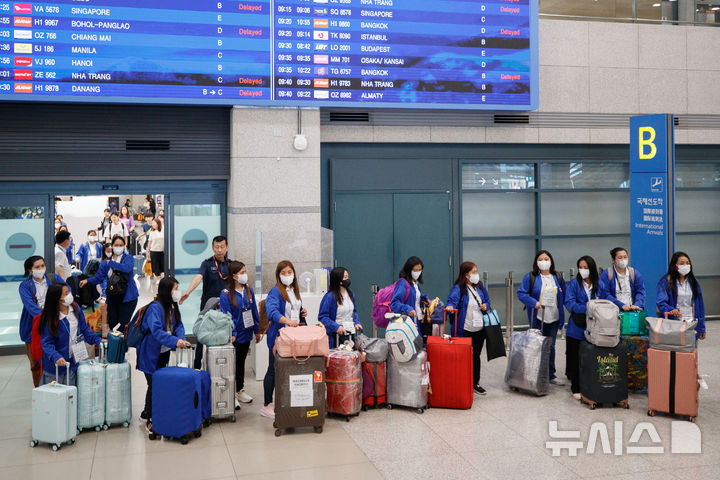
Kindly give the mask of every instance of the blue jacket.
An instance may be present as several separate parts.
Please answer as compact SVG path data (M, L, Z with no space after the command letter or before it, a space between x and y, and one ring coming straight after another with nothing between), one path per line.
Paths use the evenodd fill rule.
M89 242L84 242L78 249L76 255L76 259L80 259L80 270L84 270L87 264L89 255L89 251L90 247ZM101 245L97 242L95 242L96 258L100 260L102 259L102 249Z
M657 287L656 306L662 316L672 310L677 308L677 295L669 285L667 275L664 275L659 281ZM698 322L696 328L696 336L706 332L705 321L705 315L704 302L699 282L698 283L698 293L697 297L693 298L694 310L694 315Z
M328 292L323 297L319 308L318 319L325 327L329 338L329 344L330 348L335 348L335 335L338 329L341 325L336 322L338 304L334 292ZM354 306L353 317L353 321L355 325L361 325L357 311L357 303L353 302ZM349 294L354 298L350 289L348 289Z
M602 299L610 300L618 306L621 310L624 304L616 299L616 283L617 273L614 273L612 281L609 281L608 268L600 274L600 289L603 293ZM645 308L645 288L643 278L638 270L634 268L634 282L631 281L631 295L633 300L633 304L643 309Z
M465 322L469 300L470 293L461 294L460 285L454 285L447 298L447 306L458 310L455 323L452 329L452 336L463 336ZM491 310L491 304L488 292L484 284L480 287L474 287L481 304L485 303L487 307L487 311ZM468 288L472 288L472 286L468 284Z
M238 307L233 306L230 296L230 292L226 289L221 292L220 299L220 311L231 314L233 321L233 325L232 336L236 337L235 343L249 343L253 338L253 336L259 332L259 316L255 299L254 291L250 288L251 295L252 299L248 299L244 294L237 292L235 296ZM243 320L243 312L251 309L254 322L254 327L245 328Z
M73 255L74 245L74 241L71 236L70 243L70 244L66 250L66 256L68 260L68 262L72 265L74 260Z
M529 325L533 326L538 322L537 317L537 310L535 310L535 304L539 301L542 289L542 280L540 275L537 276L534 283L532 292L529 293L531 273L527 273L524 277L520 286L518 287L517 294L518 299L526 306ZM557 287L557 303L559 315L559 329L562 329L564 325L564 299L565 283L562 277L558 283L558 278L554 274L553 278Z
M587 310L587 302L591 299L588 299L584 286L580 284L576 277L568 283L565 293L565 306L571 314L586 314ZM585 328L576 325L570 315L568 321L568 325L566 331L566 335L572 338L580 340L585 340ZM602 298L603 294L600 283L595 298Z
M43 311L38 305L35 297L36 293L36 288L34 279L31 274L19 284L19 293L23 306L20 319L19 330L20 337L23 342L27 343L31 342L31 337L33 321L34 317ZM65 285L65 281L57 274L52 274L57 284ZM48 287L52 284L51 276L47 273L45 277Z
M157 302L152 302L147 308L143 317L143 327L148 333L139 344L137 350L137 369L145 373L150 374L156 371L162 345L174 350L179 339L185 340L185 333L184 326L181 320L180 312L176 311L175 321L172 334L165 331L165 315L162 305Z
M267 345L271 352L272 352L276 339L279 334L280 329L284 328L285 324L279 323L281 318L285 316L286 302L283 298L277 286L276 286L271 289L266 298L266 311L269 322L267 333Z
M136 283L134 279L134 257L125 251L119 263L112 260L108 261L102 261L95 276L88 279L88 282L94 285L102 284L108 280L108 270L111 269L126 273L129 277L127 290L122 303L130 302L137 299L139 295Z
M401 313L407 316L411 311L415 310L416 300L416 295L415 288L406 280L401 278L396 282L391 301L390 308L395 313ZM415 319L418 328L419 330L422 317L422 313L417 311ZM405 303L403 300L409 288L409 294ZM421 291L421 300L427 300L427 296L423 295Z
M53 337L49 332L49 326L45 325L41 333L41 338L43 353L43 358L42 363L44 371L51 374L55 374L55 364L61 357L70 362L71 371L77 371L78 364L74 358L70 359L70 325L66 318L59 321L58 328L57 337ZM84 342L96 345L101 344L101 338L94 333L88 326L82 311L77 304L73 304L69 309L77 311L76 315L78 322L77 335L84 335Z

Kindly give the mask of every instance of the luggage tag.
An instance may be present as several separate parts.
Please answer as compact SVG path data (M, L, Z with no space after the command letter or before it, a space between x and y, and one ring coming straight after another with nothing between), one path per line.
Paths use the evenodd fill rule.
M249 309L243 311L242 316L244 328L250 328L254 327L254 319L252 315L252 311Z
M76 362L81 362L89 358L88 352L84 341L80 341L72 346L72 355Z
M548 307L555 307L557 299L557 288L545 288L542 292L542 305Z

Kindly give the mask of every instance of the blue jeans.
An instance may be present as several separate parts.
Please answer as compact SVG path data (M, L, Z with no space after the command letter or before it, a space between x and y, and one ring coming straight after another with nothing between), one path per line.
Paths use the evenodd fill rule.
M556 350L556 339L559 328L560 323L561 322L557 321L549 324L544 323L540 326L543 336L551 338L552 340L550 352L549 371L549 376L551 380L556 378L555 356Z
M272 348L269 353L269 359L268 368L265 375L263 383L264 389L264 406L272 403L273 399L273 395L275 384L275 377L274 356Z
M43 375L41 381L41 385L46 385L57 379L54 373L49 373L43 370ZM58 383L62 384L67 385L66 372L67 372L66 367L60 367L58 377ZM76 386L76 372L70 370L70 385Z

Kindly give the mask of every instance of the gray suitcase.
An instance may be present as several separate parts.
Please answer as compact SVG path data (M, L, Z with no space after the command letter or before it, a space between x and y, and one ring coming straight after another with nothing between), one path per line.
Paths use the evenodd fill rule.
M275 421L273 426L276 428L275 435L280 437L285 429L300 427L313 427L316 433L322 433L326 414L325 356L313 356L303 360L281 357L275 355Z
M78 393L77 402L78 409L77 418L78 433L85 429L94 429L99 432L103 427L105 423L106 378L106 372L105 367L95 360L88 360L80 363L76 372L77 380L77 389Z
M387 398L388 408L392 408L392 405L416 408L418 413L422 413L428 405L428 394L430 365L427 361L427 355L425 351L420 351L414 359L407 362L398 362L392 355L388 355L387 366Z
M34 447L41 441L51 444L54 452L60 449L63 443L73 444L77 433L77 388L74 386L57 383L58 369L56 364L56 382L40 386L32 391L32 439L29 446ZM68 362L66 378L69 382L70 367Z
M235 409L235 393L236 389L235 368L235 347L231 344L220 346L214 346L206 347L205 360L206 364L206 368L210 375L211 379L211 396L212 408L211 419L230 419L232 422L236 422Z
M539 329L531 329L525 332L512 332L510 351L507 362L505 381L511 389L522 390L540 396L549 394L549 361L552 338L543 336Z

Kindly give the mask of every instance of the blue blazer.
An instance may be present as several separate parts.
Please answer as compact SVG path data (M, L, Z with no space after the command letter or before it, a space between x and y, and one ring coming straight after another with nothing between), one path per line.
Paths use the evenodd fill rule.
M454 285L447 298L447 306L451 307L458 310L455 324L452 330L453 336L464 336L464 325L466 317L470 294L466 292L464 295L461 294L460 285ZM488 292L484 284L480 287L474 287L481 304L484 303L487 305L487 311L491 310L491 304ZM468 284L468 288L472 288L472 286Z
M179 339L185 340L185 332L179 311L175 311L173 334L168 333L164 328L165 324L165 316L163 306L157 302L152 302L146 309L143 319L143 327L148 333L139 344L137 350L137 369L145 373L150 374L156 371L162 345L174 350Z
M274 346L276 339L279 334L280 329L284 328L285 324L279 323L281 318L285 315L286 302L283 298L277 286L276 286L271 289L266 298L266 311L269 322L267 333L267 344L271 352Z
M244 294L237 292L235 296L238 307L233 306L230 296L230 292L226 289L221 292L220 297L220 310L225 313L229 313L232 316L233 322L232 336L236 337L235 343L249 343L253 338L253 336L259 332L259 316L255 299L254 291L250 288L251 295L252 299L246 298ZM242 316L244 311L251 310L254 321L254 326L245 328Z
M41 333L41 338L43 353L43 358L42 363L44 371L51 374L55 374L55 364L61 357L70 362L70 367L73 372L77 370L78 364L73 357L71 360L69 353L70 349L70 328L68 320L66 318L59 321L58 328L57 337L53 337L49 332L49 326L45 325ZM84 342L96 345L101 344L101 338L96 335L88 326L82 311L77 304L73 304L70 308L76 310L76 315L78 322L78 326L77 333L84 336Z
M583 285L578 282L577 278L573 278L567 286L565 294L565 306L570 313L583 314L587 314L587 302L589 301ZM585 328L579 326L575 324L571 316L569 316L568 323L566 331L566 335L577 340L585 340ZM603 294L600 283L595 298L602 298Z
M33 321L34 317L42 312L42 310L37 303L35 295L37 291L33 277L30 274L26 279L21 282L19 286L19 293L23 306L20 319L19 332L21 340L25 343L31 342L31 337ZM48 287L52 284L51 275L57 284L65 285L65 282L59 275L55 274L46 274L45 277Z
M390 308L395 313L401 313L407 316L411 311L415 310L416 300L416 295L415 288L406 280L401 278L396 282L391 301ZM416 312L415 320L419 330L422 317L422 312ZM405 303L403 300L409 288L409 294ZM421 291L421 300L427 300L427 296L423 295Z
M518 299L526 306L529 325L532 326L537 322L537 312L535 308L536 303L539 301L542 289L542 280L539 274L535 280L532 292L529 293L531 273L527 273L524 277L520 286L518 287L517 294ZM559 314L559 329L562 329L564 325L564 299L565 283L562 277L558 283L557 276L553 275L554 280L557 287L557 303Z
M338 305L334 292L328 292L323 297L319 308L318 319L325 327L329 338L329 344L330 348L335 348L335 334L341 325L336 322ZM355 325L361 325L358 315L356 302L354 302L353 321ZM347 292L351 293L350 288Z
M616 304L621 309L625 305L616 298L616 282L617 274L614 273L612 281L609 280L608 269L605 269L600 275L600 288L603 292L603 296L600 298L609 300ZM645 308L645 288L643 278L638 270L634 269L635 281L630 283L631 289L631 295L633 300L633 304L643 309Z
M677 308L677 295L670 286L666 274L658 282L656 296L657 308L662 315L672 310ZM706 333L705 320L705 315L704 302L699 282L698 283L698 296L693 298L694 311L694 315L698 322L696 326L696 337L701 333Z
M94 285L102 284L108 280L108 270L111 269L125 273L129 275L128 287L123 300L123 304L137 299L139 295L136 283L134 279L134 257L125 251L119 263L112 260L108 261L102 261L95 276L88 279L88 282Z
M78 249L76 255L76 259L80 260L80 270L84 270L84 269L87 264L89 255L89 251L90 247L89 242L84 242ZM102 248L98 242L95 242L96 257L98 260L102 260Z

